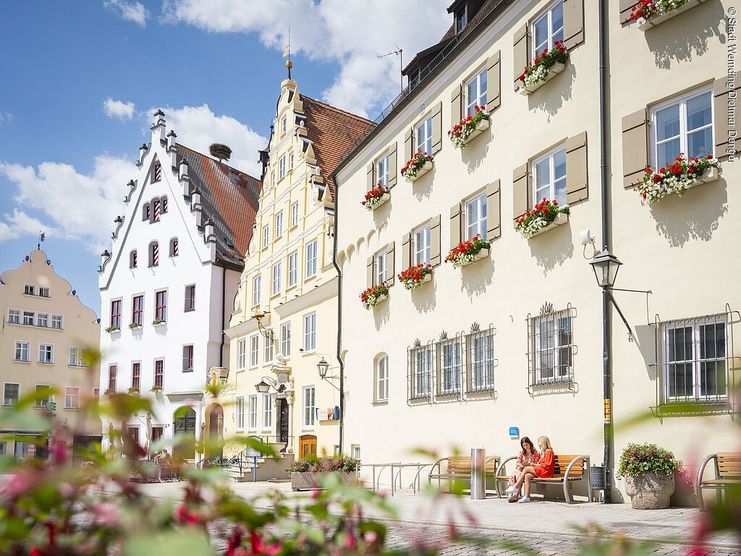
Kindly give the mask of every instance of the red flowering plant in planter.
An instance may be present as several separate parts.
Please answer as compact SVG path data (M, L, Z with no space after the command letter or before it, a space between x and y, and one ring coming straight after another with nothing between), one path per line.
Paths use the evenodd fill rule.
M389 291L387 283L385 281L380 284L368 288L360 294L360 298L363 305L367 310L375 306L385 299L388 295Z
M552 50L546 48L539 54L535 58L532 62L525 67L519 79L527 88L546 81L552 68L558 63L563 64L568 60L569 54L562 41L556 41Z
M686 4L687 0L641 0L631 9L630 19L637 22L640 25L656 17L664 15Z
M528 211L516 221L516 228L525 238L529 239L547 227L557 219L561 214L569 215L569 206L561 207L556 200L543 199L532 209Z
M409 181L413 181L422 170L427 170L431 169L434 157L424 152L418 152L401 168L401 175Z
M420 263L405 270L398 275L399 280L403 283L406 289L411 290L420 286L425 282L429 280L428 275L431 276L432 272L432 265L428 263Z
M385 202L390 194L390 190L386 187L379 183L373 188L366 193L364 199L361 203L366 209L372 211Z
M657 201L674 193L681 195L687 190L701 182L708 179L708 170L720 168L719 161L710 154L702 158L698 157L688 158L681 152L673 162L655 171L649 166L645 168L643 179L636 188L643 201L650 203Z
M490 112L483 106L475 105L475 115L469 115L453 126L448 132L449 137L455 148L463 148L469 139L478 128L483 126L482 122L487 121L487 126L490 119Z
M485 249L490 249L490 241L481 238L480 234L476 234L471 240L464 241L450 251L446 257L445 262L451 262L456 269L467 265L475 261L479 258L479 253Z

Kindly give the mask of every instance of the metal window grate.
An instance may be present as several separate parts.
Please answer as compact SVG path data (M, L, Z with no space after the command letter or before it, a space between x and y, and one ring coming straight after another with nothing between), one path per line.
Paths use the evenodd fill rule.
M433 377L435 370L436 359L434 355L435 351L435 345L432 340L427 343L417 345L407 350L407 399L412 402L432 401L433 385Z
M494 354L494 340L495 330L491 324L486 330L474 330L466 337L467 349L466 382L466 390L467 394L494 393L494 369L497 364Z
M539 393L546 393L552 390L567 390L572 391L576 389L574 373L574 359L578 349L574 341L574 320L576 316L576 310L569 304L566 309L554 311L551 304L545 304L537 316L527 315L528 351L527 355L528 367L528 390L531 395Z

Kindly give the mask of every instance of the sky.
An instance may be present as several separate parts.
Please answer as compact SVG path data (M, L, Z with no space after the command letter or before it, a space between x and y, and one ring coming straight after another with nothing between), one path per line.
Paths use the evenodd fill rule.
M40 230L47 236L43 246L56 271L71 282L85 304L99 312L97 269L103 249L109 248L114 218L121 213L127 182L135 176L138 146L150 139L151 114L158 108L165 110L168 126L178 133L178 141L205 153L213 141L232 147L231 165L259 177L257 150L266 147L281 81L287 76L282 55L289 31L295 78L302 93L372 119L399 93L399 60L395 55L378 57L401 48L405 64L417 52L438 41L453 20L445 9L451 0L81 0L38 0L4 3L0 33L0 272L18 267L25 256L36 247Z

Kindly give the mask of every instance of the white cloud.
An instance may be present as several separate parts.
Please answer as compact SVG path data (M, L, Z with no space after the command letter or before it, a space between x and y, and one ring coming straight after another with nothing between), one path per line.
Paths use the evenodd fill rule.
M393 56L377 58L399 47L403 49L405 61L409 61L417 52L430 46L439 40L452 22L452 17L445 11L451 0L376 0L370 4L367 0L273 0L269 2L256 0L166 0L164 6L165 18L173 22L182 22L213 32L255 32L266 47L282 49L290 26L292 51L304 53L310 59L339 62L343 67L332 85L323 93L325 100L337 106L359 113L373 116L398 93L399 61ZM296 75L300 76L300 67L296 67Z
M104 4L105 8L115 13L120 17L125 20L133 22L143 27L146 25L146 21L149 13L141 2L128 2L125 0L104 0Z
M103 102L103 110L108 117L123 120L129 120L135 115L135 106L133 102L126 102L118 100L114 100L109 97Z
M10 123L13 119L13 114L8 112L4 112L0 111L0 125L2 125L6 123Z

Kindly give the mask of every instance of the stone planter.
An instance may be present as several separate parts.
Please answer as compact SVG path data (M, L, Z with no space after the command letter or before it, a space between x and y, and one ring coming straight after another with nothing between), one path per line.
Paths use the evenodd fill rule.
M568 223L568 215L564 213L559 213L554 220L545 227L539 230L532 235L530 239L531 239L550 230L555 227Z
M706 1L707 0L687 0L687 2L681 6L665 14L658 16L639 24L638 28L643 31L646 31L698 5Z
M405 176L405 179L410 182L414 182L427 173L433 168L433 161L426 161L424 165L418 171L414 176L410 177Z
M549 68L548 72L544 81L540 81L534 84L530 85L521 84L518 90L519 93L526 96L531 94L538 89L544 85L558 74L562 72L565 68L565 64L558 62Z
M330 472L326 473L320 472L290 472L292 491L309 490L317 488L321 488L321 478L326 476L331 473L338 477L340 481L346 484L354 484L357 480L355 472Z
M651 473L636 477L626 477L626 493L631 499L631 504L634 509L661 509L668 508L670 504L670 498L675 489L675 481L673 475L661 476Z

